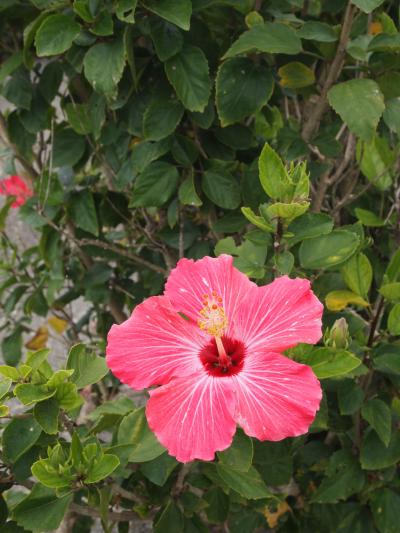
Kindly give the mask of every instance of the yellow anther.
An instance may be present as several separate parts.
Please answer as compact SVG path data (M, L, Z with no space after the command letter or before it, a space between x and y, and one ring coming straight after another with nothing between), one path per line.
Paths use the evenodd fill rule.
M224 309L221 304L223 299L214 291L212 291L211 296L207 295L203 295L203 303L204 307L199 311L201 317L198 321L199 328L216 337L221 337L227 328L228 322Z

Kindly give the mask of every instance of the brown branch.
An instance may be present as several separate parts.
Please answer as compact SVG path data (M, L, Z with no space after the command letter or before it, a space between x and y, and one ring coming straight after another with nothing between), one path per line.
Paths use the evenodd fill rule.
M343 66L346 53L346 49L355 13L357 8L349 1L345 13L343 21L341 34L335 56L332 62L327 75L319 98L302 130L302 136L304 140L308 142L311 138L320 121L321 118L327 106L327 95L329 90L336 81L339 76Z

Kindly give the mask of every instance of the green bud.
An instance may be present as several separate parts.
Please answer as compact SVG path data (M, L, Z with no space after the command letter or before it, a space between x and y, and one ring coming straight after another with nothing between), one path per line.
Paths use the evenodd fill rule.
M347 349L349 342L350 337L349 336L348 325L346 319L342 317L342 318L336 320L331 329L327 329L324 336L324 342L326 346L328 346L339 349Z

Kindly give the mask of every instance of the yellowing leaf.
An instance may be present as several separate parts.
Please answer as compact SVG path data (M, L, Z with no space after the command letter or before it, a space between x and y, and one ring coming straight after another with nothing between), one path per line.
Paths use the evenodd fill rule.
M54 329L57 333L62 334L65 330L68 324L68 322L55 316L51 316L48 320L49 325Z
M263 513L267 521L268 525L271 529L276 527L278 524L279 518L288 512L291 512L291 507L284 501L278 504L276 511L272 512L270 511L268 506L264 509Z
M379 34L383 32L383 26L381 22L377 21L370 23L368 29L368 34L371 35L375 35Z
M281 79L280 82L281 86L291 89L295 89L305 87L311 85L315 82L315 75L312 69L300 62L291 62L279 68L278 73Z
M329 292L325 300L326 306L329 310L334 311L341 311L350 304L352 304L364 307L370 306L368 302L360 296L356 294L351 291L343 290Z
M34 336L25 344L25 347L29 349L29 350L33 350L35 351L43 348L46 346L48 338L48 328L45 326L40 326Z

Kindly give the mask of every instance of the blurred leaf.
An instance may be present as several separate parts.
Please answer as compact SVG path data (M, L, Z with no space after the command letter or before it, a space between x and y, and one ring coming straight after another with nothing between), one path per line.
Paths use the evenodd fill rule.
M363 438L360 454L360 459L362 468L368 470L378 470L387 468L397 463L400 459L400 435L398 431L393 432L388 446L385 446L376 432L372 430L366 432Z
M381 286L379 290L379 291L384 298L390 301L395 301L400 300L400 282L395 282L391 283L387 283Z
M397 336L400 335L400 303L397 303L391 310L388 317L388 326L389 332L393 335Z
M151 461L142 463L140 467L140 471L144 474L145 477L158 486L164 486L172 471L176 468L179 463L172 457L166 453L164 453Z
M384 0L352 0L353 5L354 4L366 13L370 13L384 2Z
M169 501L169 502L156 520L154 524L154 533L184 533L184 524L183 517L182 513L177 505L173 501Z
M372 281L373 276L373 272L371 264L367 256L360 252L359 254L355 255L348 261L344 264L341 270L342 275L345 282L350 289L363 298L367 298ZM365 305L364 303L359 305Z
M333 27L323 22L311 21L306 21L297 33L302 39L310 40L314 40L320 42L334 42L338 40L338 35L335 31Z
M68 325L67 321L56 316L52 316L48 318L48 322L49 324L56 333L61 334L64 332Z
M45 326L40 326L34 336L30 338L28 342L25 343L25 347L29 349L30 350L39 350L43 348L47 345L48 338L49 336L48 332L48 328Z
M400 495L396 492L388 488L384 488L372 493L371 498L371 508L374 519L374 522L380 533L397 533L400 519Z
M374 213L365 209L357 208L355 210L356 217L360 220L363 225L370 227L380 227L385 225L385 221L383 220Z
M94 201L92 193L87 189L85 189L72 195L68 206L71 218L73 222L77 227L94 235L99 236L99 224Z

